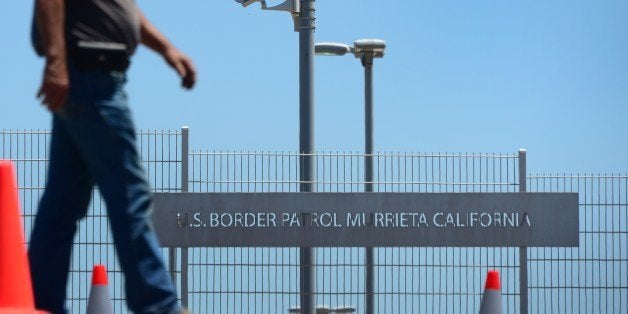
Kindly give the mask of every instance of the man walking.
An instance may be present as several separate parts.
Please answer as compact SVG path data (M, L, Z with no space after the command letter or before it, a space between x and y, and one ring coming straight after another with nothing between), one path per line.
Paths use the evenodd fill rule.
M136 146L135 130L127 103L124 87L126 80L125 74L137 45L144 44L164 57L167 62L181 76L183 87L191 89L195 82L195 69L190 59L173 46L142 14L133 0L36 0L33 36L35 48L46 60L42 83L38 96L43 104L52 112L53 124L50 148L50 162L46 188L41 200L31 238L29 254L37 308L55 313L65 313L65 298L72 244L78 221L85 217L93 186L97 185L105 200L118 258L125 276L126 297L129 308L135 313L183 313L177 302L177 296L160 255L158 242L149 221L152 199Z

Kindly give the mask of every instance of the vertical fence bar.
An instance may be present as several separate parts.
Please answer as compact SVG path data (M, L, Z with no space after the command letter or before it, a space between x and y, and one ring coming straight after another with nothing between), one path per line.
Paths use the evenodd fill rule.
M181 192L189 192L189 177L188 179L189 171L189 129L186 125L181 128L182 133L181 142L182 140L181 151ZM188 292L188 247L181 247L181 302L184 307L188 306L189 297Z
M520 314L528 314L528 264L527 247L519 247L519 265L520 299ZM520 149L518 154L519 170L519 192L523 193L527 192L526 157L527 151L524 149Z
M177 257L176 259L177 252L177 248L172 247L168 249L169 270L171 278L171 280L176 290L177 280L176 276L177 270Z

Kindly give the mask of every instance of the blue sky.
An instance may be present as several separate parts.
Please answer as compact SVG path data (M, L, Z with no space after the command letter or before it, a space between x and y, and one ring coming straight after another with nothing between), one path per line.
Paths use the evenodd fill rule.
M382 151L422 152L481 152L514 153L521 147L528 149L529 171L534 172L625 173L628 167L628 2L624 0L576 1L513 1L318 0L316 41L336 41L348 43L361 38L382 38L388 42L387 56L375 63L375 149ZM149 18L179 47L193 58L199 70L199 83L193 92L182 91L176 76L159 57L143 48L134 57L128 89L137 127L141 129L177 129L184 125L190 126L193 148L206 150L297 150L298 143L298 36L287 13L261 11L258 4L244 9L231 0L189 0L185 1L139 0L139 4ZM0 68L4 69L0 93L3 97L0 129L48 129L50 115L37 104L34 96L39 84L43 61L34 57L28 40L32 1L8 1L0 13L3 42L0 46ZM363 70L357 59L346 57L316 57L316 147L320 150L361 151L363 143Z

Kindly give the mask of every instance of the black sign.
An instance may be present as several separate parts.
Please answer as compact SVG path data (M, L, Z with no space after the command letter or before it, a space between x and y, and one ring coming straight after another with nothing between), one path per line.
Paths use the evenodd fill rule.
M163 246L168 247L414 247L420 246L499 247L555 247L578 246L578 194L574 193L157 193L155 199L154 224Z

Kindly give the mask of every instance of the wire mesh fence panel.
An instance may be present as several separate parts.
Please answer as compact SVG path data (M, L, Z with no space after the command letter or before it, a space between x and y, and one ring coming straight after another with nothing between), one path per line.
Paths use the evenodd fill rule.
M548 192L579 192L579 225L580 245L576 248L529 248L530 274L530 310L535 313L628 313L628 175L536 175L528 178L529 191Z
M299 250L295 248L191 248L188 253L189 277L189 307L200 313L280 313L299 304ZM235 153L202 153L192 152L190 156L189 192L298 192L298 155L291 154Z
M123 283L123 277L118 263L108 222L105 203L98 192L98 188L94 188L92 194L87 216L79 224L75 237L68 278L67 297L66 305L71 313L85 313L91 284L92 267L97 264L104 264L108 268L109 284L115 313L127 313ZM26 241L29 241L39 201L45 189L49 154L49 142L52 136L49 131L0 131L0 159L11 159L16 168ZM175 191L180 189L180 170L181 156L180 149L180 131L143 131L138 133L138 148L141 152L141 161L148 174L148 179L155 191ZM163 256L167 261L167 251L163 249Z
M518 248L378 248L375 255L375 308L377 313L414 313L418 312L451 313L474 311L478 308L484 277L489 267L502 270L506 307L512 312L518 311ZM359 153L322 152L312 155L316 165L315 187L317 192L363 192L366 183L372 183L375 191L386 192L518 192L517 155L461 154L415 154L381 153L374 155L374 182L365 182L364 173L364 155ZM195 275L201 269L207 269L202 276L190 275L191 294L190 306L203 312L268 313L282 313L299 304L299 248L198 248L190 251L190 272ZM190 153L190 192L299 192L299 153L286 152L204 152ZM320 307L335 308L346 306L355 308L358 313L364 313L365 295L365 254L363 248L346 248L328 247L316 249L316 269L317 303ZM229 272L242 272L242 277L235 273L229 290L219 284ZM280 256L281 262L268 264L275 256ZM265 275L276 280L272 283L265 282ZM256 284L260 278L267 286ZM230 264L220 262L225 256ZM243 259L249 263L238 264Z
M518 249L512 248L379 248L376 252L375 264L376 280L376 292L375 307L377 313L448 313L475 312L478 308L485 275L488 269L500 269L505 284L503 288L504 305L509 313L518 313ZM518 192L518 163L516 155L461 154L431 154L419 155L397 154L384 154L375 157L375 191L382 192Z

